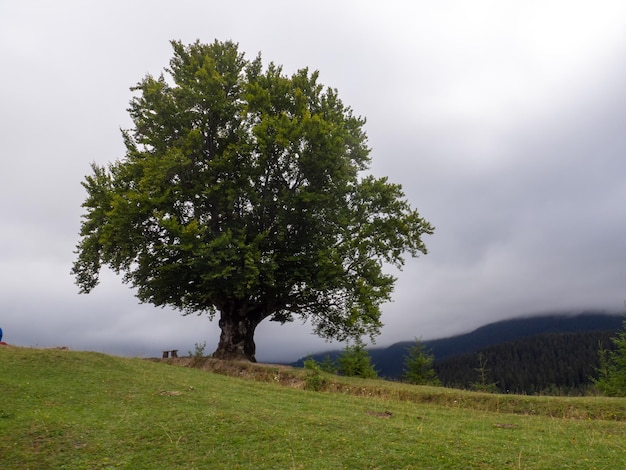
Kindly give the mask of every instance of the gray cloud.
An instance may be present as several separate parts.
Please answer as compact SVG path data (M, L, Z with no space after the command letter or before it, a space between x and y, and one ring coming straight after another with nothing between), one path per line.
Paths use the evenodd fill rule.
M337 88L344 102L368 119L367 130L373 152L373 172L401 183L413 204L438 228L427 240L429 255L409 261L399 277L393 302L384 307L385 328L378 345L419 336L430 338L462 332L489 321L538 312L593 309L621 310L626 293L626 219L625 108L626 7L620 2L527 2L513 6L496 1L390 2L319 2L306 8L287 1L237 1L218 6L191 0L176 3L157 1L89 3L66 0L59 2L10 2L0 6L1 109L0 236L0 322L8 342L24 345L64 346L122 354L155 355L162 349L193 350L194 343L207 342L207 352L216 346L218 326L202 317L181 317L178 312L138 304L132 293L114 274L106 273L100 286L89 296L78 295L70 274L85 193L80 184L92 160L102 164L124 156L119 129L130 125L126 111L131 87L147 73L159 74L172 56L168 40L235 40L250 57L261 51L265 60L283 64L287 73L306 66L320 70L322 83ZM292 359L328 346L310 334L310 325L295 322L289 325L261 324L257 339L258 358L264 360Z

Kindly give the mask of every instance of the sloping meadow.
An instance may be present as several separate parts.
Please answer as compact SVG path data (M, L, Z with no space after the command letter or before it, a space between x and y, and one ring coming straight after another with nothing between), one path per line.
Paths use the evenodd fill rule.
M156 361L121 358L95 353L3 347L0 351L0 457L2 468L70 468L74 469L151 468L185 469L202 468L554 468L623 468L626 464L626 400L595 397L577 398L534 397L482 394L435 387L423 387L373 380L368 381L323 375L321 392L307 389L310 380L309 371L278 366L232 363L196 358Z

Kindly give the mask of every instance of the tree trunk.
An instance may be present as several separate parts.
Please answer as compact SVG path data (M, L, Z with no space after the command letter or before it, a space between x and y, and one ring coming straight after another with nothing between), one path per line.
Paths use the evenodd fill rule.
M236 314L222 311L219 323L221 330L220 340L217 349L212 356L215 358L229 360L247 360L252 362L256 362L254 336L255 330L260 321L252 315L242 317Z

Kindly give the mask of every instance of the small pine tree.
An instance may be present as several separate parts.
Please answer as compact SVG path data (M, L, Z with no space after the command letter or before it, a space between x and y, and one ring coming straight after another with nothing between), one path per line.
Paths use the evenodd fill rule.
M599 378L593 381L599 391L608 396L626 396L626 318L623 324L623 329L612 339L615 349L609 350L601 348L599 352L600 367L598 368Z
M487 360L483 356L483 352L478 352L479 367L475 369L479 376L479 381L471 384L472 389L478 391L493 393L497 393L499 391L496 382L492 382L488 380L490 369L486 369Z
M414 345L407 349L407 355L405 356L403 377L408 383L419 385L441 385L440 381L436 375L433 367L434 357L416 337Z
M377 378L378 374L371 362L371 358L366 350L363 342L358 338L353 345L348 344L338 359L338 371L341 375L348 376L354 376L364 378Z
M319 365L320 369L325 372L334 374L337 373L337 365L335 361L327 354Z

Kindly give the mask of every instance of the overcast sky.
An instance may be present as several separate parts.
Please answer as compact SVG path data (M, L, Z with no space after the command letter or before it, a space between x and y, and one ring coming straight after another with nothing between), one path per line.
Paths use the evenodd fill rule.
M0 3L0 323L7 342L23 346L58 347L151 357L166 349L179 349L185 354L206 340L206 353L214 351L220 331L205 317L182 317L177 311L138 304L131 290L110 272L90 295L80 295L70 275L85 195L81 183L94 161L102 165L125 155L120 130L131 126L126 109L132 95L129 89L148 73L158 75L173 56L169 40L195 41L234 40L251 59L259 52L289 73L303 67L320 70L320 82L337 89L342 100L366 120L374 172L402 185L412 204L437 228L434 235L426 238L429 255L409 260L398 278L393 302L383 306L384 328L378 346L419 337L429 339L465 332L492 321L538 313L592 310L623 312L626 289L626 11L625 1L483 1L236 1L19 1ZM297 321L287 326L266 322L257 331L257 359L266 361L293 360L306 354L340 346L314 338L310 326Z

